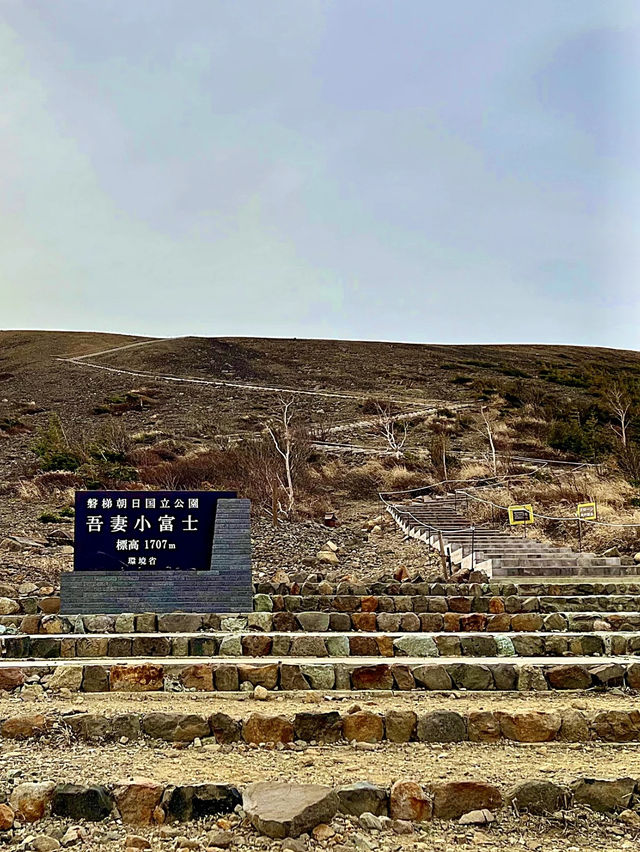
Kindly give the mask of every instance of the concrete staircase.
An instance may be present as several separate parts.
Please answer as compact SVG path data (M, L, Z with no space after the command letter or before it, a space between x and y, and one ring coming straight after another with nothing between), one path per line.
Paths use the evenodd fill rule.
M465 496L448 495L443 497L421 497L408 501L387 505L388 511L404 532L439 550L441 534L453 567L478 568L493 578L614 577L638 573L639 566L622 564L620 557L603 557L590 553L573 551L569 548L557 547L533 539L529 530L526 537L522 527L516 532L503 531L487 525L474 525L472 521L462 513L465 503Z

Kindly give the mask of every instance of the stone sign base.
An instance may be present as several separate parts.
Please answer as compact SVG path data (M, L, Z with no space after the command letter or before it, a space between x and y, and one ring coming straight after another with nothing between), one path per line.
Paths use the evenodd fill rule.
M250 501L245 499L220 499L217 505L215 527L210 569L201 571L164 570L124 571L75 571L61 576L61 613L66 615L77 614L98 614L154 612L250 612L253 606L252 593L250 528Z

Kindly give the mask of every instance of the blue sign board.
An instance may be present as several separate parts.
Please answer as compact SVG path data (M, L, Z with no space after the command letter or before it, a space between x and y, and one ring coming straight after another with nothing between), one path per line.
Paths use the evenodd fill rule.
M129 571L206 570L210 569L217 500L223 498L236 498L236 492L186 491L77 491L75 498L75 571Z

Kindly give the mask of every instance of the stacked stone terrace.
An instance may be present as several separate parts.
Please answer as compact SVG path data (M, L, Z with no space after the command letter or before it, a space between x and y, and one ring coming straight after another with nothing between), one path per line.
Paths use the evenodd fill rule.
M0 625L1 670L18 681L36 675L54 687L69 684L86 691L191 688L195 679L199 690L249 690L259 685L271 690L507 690L588 688L626 685L635 689L640 682L640 583L618 581L446 583L380 581L368 587L346 582L332 583L317 577L297 583L256 585L253 611L245 614L177 613L64 616L56 612L60 600L54 596L2 599Z
M457 584L386 579L367 585L299 575L286 584L257 583L251 613L156 613L62 616L56 594L2 597L0 688L15 698L0 706L0 743L7 742L18 773L9 784L3 813L14 826L55 818L105 821L119 815L125 825L159 825L225 815L227 827L238 825L238 807L259 831L278 837L312 831L316 822L336 824L338 830L411 831L425 821L468 818L486 822L511 807L543 814L584 806L607 812L629 809L640 793L626 768L598 770L598 749L640 742L640 718L632 691L640 689L640 583L634 580L514 581ZM536 753L527 757L527 771L517 777L468 779L469 752L451 753L447 779L433 777L430 748L501 749L538 742L559 750L564 781L552 784L539 770ZM264 788L239 779L235 762L210 760L206 784L173 761L171 777L118 780L129 772L128 749L154 748L151 775L163 744L168 748L221 749L242 759L241 779L269 780ZM334 785L274 787L274 776L291 775L291 765L276 755L312 749L319 774L336 778ZM322 764L355 745L348 772L322 769ZM274 789L295 813L283 815L280 803L266 820L264 796ZM561 699L590 690L599 703L592 710L584 700L578 710ZM71 768L57 769L56 750L74 741ZM64 702L78 692L85 702L106 697L115 702L81 708ZM153 703L118 706L119 699L146 692ZM534 710L512 698L546 696L547 704ZM573 742L589 747L581 763L564 749ZM490 707L464 703L464 695L489 697ZM47 698L46 704L20 703L20 696ZM183 697L193 700L187 713L174 707ZM84 757L91 763L91 782L80 765ZM319 702L301 709L301 698L317 697ZM39 742L39 762L34 764L30 747ZM276 754L269 768L263 755Z

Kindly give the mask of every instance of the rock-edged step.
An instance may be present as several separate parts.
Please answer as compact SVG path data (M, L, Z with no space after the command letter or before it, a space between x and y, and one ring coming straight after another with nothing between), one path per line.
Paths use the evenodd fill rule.
M524 657L630 657L640 653L640 632L539 632L490 633L469 630L464 632L408 633L357 632L339 633L309 631L302 633L238 632L167 633L19 635L0 638L0 646L5 659L70 659L171 657L221 659L244 657L250 659L327 658L370 657L387 659L457 657L507 658ZM480 613L466 618L478 620L487 618Z
M584 657L520 657L515 659L444 657L425 658L405 657L393 663L365 657L325 658L289 658L285 661L267 658L225 658L214 663L190 658L116 658L31 660L4 660L0 662L0 690L19 689L32 676L40 677L48 688L57 689L66 688L89 692L121 691L126 692L159 691L183 688L187 677L195 688L204 691L252 691L256 685L269 690L295 691L300 690L420 690L525 691L602 688L640 688L640 663L630 657Z
M470 742L495 744L504 741L527 743L602 742L619 743L640 742L640 712L636 709L610 709L587 712L571 708L558 708L547 710L455 710L445 705L438 709L408 709L380 710L354 705L350 710L326 709L311 709L290 713L283 709L253 702L255 710L247 707L241 715L232 715L219 710L212 712L176 712L166 708L140 711L94 713L83 710L61 713L52 711L3 713L0 719L0 737L9 740L26 740L51 741L68 731L77 741L100 742L133 742L148 738L173 743L264 743L285 744L409 742L441 743Z
M308 760L296 773L297 784L328 784L325 795L333 795L332 810L322 814L321 821L328 822L337 811L373 814L420 822L436 819L458 819L469 811L486 808L494 814L514 801L518 810L546 814L576 806L588 806L601 813L621 811L630 807L638 791L636 779L640 773L638 748L599 744L579 750L554 746L554 766L550 772L543 745L500 744L487 747L466 743L453 743L448 746L446 762L429 744L403 745L386 744L377 751L375 764L369 752L353 750L345 766L342 747L327 745L307 750L305 754L322 756L322 761ZM99 749L89 745L74 748L73 762L61 760L60 748L39 748L37 781L23 781L18 773L8 788L8 804L18 818L35 823L49 814L94 820L105 819L116 806L124 824L177 823L212 814L228 814L242 801L241 797L254 782L281 784L301 758L295 749L256 748L249 746L228 747L224 760L206 760L207 748L182 750L178 767L170 748L139 749L137 756L140 761L153 757L143 779L132 777L130 750L107 745ZM628 772L598 775L595 753L611 748L624 759ZM33 755L28 753L28 745L14 744L11 755L13 771L33 778ZM492 755L474 777L468 772L469 759L488 756L488 747ZM407 772L406 751L412 750L411 768ZM522 761L526 754L527 766L523 773ZM225 748L216 744L213 751Z
M201 633L264 632L287 633L326 632L346 633L355 632L413 633L458 632L501 632L624 631L631 632L640 630L640 598L569 598L551 597L542 599L513 596L505 599L457 596L449 598L403 599L412 609L398 611L341 612L320 610L237 613L226 616L190 613L101 615L68 617L59 615L4 617L0 622L0 640L10 644L10 639L21 635L94 634L124 635L146 633Z

